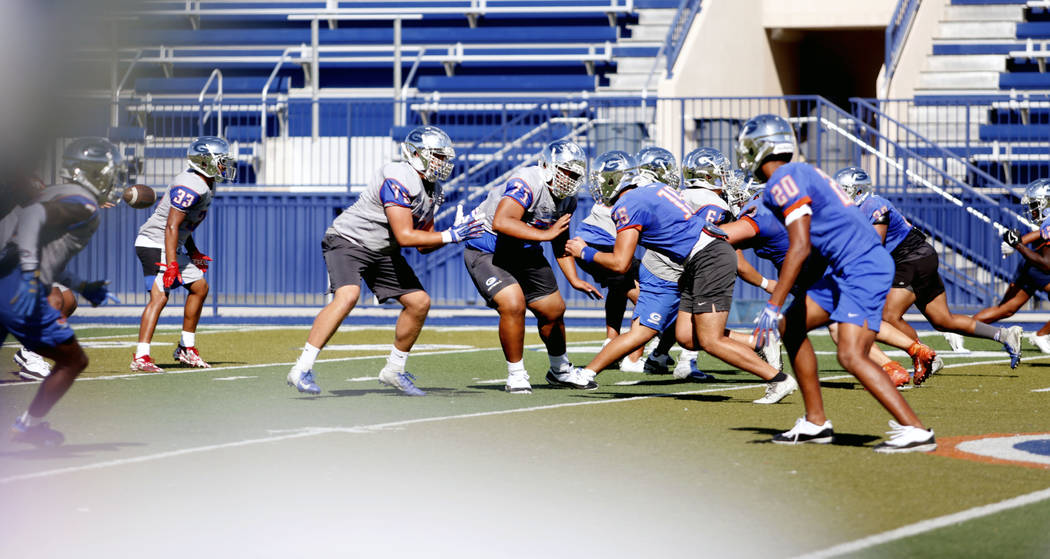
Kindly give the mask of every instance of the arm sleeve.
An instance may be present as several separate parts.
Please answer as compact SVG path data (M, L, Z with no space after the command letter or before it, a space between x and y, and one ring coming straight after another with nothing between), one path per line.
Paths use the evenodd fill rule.
M170 188L168 195L171 207L184 212L190 209L199 202L201 198L200 194L185 186L181 185L177 185Z
M410 195L408 191L402 183L392 178L386 178L380 187L379 195L384 207L388 207L394 205L408 208L412 207Z
M16 232L14 240L18 250L22 271L28 271L38 270L40 264L39 259L39 248L40 234L46 222L46 212L43 204L35 203L21 210L16 228Z
M532 190L526 182L519 178L513 178L507 182L503 195L503 197L507 197L511 198L521 205L527 210L531 207L534 197Z

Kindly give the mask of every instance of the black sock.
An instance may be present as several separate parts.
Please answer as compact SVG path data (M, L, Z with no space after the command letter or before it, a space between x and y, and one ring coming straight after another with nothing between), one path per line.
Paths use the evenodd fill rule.
M780 382L786 380L787 376L785 372L779 372L778 374L769 381L767 382Z

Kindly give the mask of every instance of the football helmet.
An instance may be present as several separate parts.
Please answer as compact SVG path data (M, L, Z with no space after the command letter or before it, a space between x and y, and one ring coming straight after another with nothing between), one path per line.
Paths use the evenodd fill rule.
M704 188L714 190L721 190L725 188L725 179L732 169L729 159L717 149L706 147L692 150L683 160L682 171L686 188Z
M1021 201L1028 209L1033 219L1040 222L1050 216L1050 178L1042 178L1034 181L1026 187L1024 196Z
M737 163L740 168L751 173L764 182L768 177L761 174L760 168L767 158L774 155L791 154L793 159L797 152L797 144L793 129L786 119L772 114L763 114L752 118L744 124L738 136L736 148Z
M738 169L730 169L723 179L723 194L730 205L736 207L741 206L749 200L753 194L749 187L750 185L744 172Z
M674 155L666 149L658 147L649 147L641 149L635 157L639 172L648 176L654 182L659 182L677 189L681 186L681 179Z
M60 176L82 186L93 193L99 203L120 203L127 180L127 166L118 148L107 139L100 137L87 137L74 140L64 149Z
M833 178L842 188L845 193L853 200L855 205L861 205L873 192L872 182L867 172L859 167L848 167L838 171Z
M621 180L626 173L635 169L637 164L634 158L626 152L618 150L613 150L600 155L593 164L590 175L590 192L595 201L606 206L610 206L615 202L622 190L620 188Z
M429 182L442 182L447 180L453 171L455 158L455 152L450 138L444 131L435 126L421 126L410 131L401 145L402 158L407 162Z
M230 146L225 139L215 136L201 136L194 140L190 145L187 151L187 157L190 167L207 177L229 182L234 180L236 176L236 165L230 154Z
M575 194L582 183L587 179L587 164L586 155L581 147L574 142L567 140L557 140L545 147L541 154L540 164L544 179L554 196L559 199L564 199Z

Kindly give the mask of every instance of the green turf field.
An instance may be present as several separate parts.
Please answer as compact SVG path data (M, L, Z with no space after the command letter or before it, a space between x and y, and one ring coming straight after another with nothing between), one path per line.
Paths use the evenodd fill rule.
M427 398L406 398L374 381L393 335L390 329L341 329L314 369L323 394L309 398L286 386L284 378L306 336L306 329L235 327L201 329L197 345L214 370L175 369L171 354L178 332L158 331L153 353L165 374L128 374L134 328L77 329L93 363L48 419L68 437L61 448L39 449L0 440L0 557L290 557L788 557L797 555L872 557L1050 557L1050 468L1036 464L997 463L936 454L877 455L870 448L884 437L889 416L836 362L827 336L814 338L821 360L826 408L836 428L836 444L783 447L767 443L772 434L790 428L803 411L799 393L772 407L750 403L764 393L756 378L703 356L699 366L716 375L718 383L697 384L656 376L605 371L595 392L557 390L545 385L546 354L534 345L525 357L535 390L531 396L504 393L505 366L494 329L427 328L408 362ZM971 356L952 355L940 335L925 340L942 352L948 367L905 397L941 440L998 433L1048 433L1050 423L1050 357L1026 346L1025 363L1012 371L997 344L966 340ZM28 404L37 386L11 375L13 346L0 349L0 420L10 422ZM596 352L603 333L573 330L569 357L582 365Z

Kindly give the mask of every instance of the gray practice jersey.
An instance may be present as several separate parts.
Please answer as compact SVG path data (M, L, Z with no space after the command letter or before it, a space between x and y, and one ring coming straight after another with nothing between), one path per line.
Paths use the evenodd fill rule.
M530 226L539 229L549 229L562 215L570 215L576 210L577 200L575 196L559 199L554 198L544 180L540 166L530 166L520 170L505 183L492 189L485 200L479 207L479 212L483 214L483 224L486 233L480 237L467 242L468 246L487 252L494 252L497 238L492 228L492 220L498 206L504 198L511 198L525 209L521 220ZM538 243L520 241L520 247L539 247Z
M396 253L400 248L389 224L385 210L388 206L399 206L411 209L414 229L426 230L432 226L439 202L441 189L440 184L435 184L433 192L428 193L417 171L405 162L393 162L385 165L377 172L370 184L353 204L342 212L334 221L325 234L336 234L367 249L386 254Z
M134 246L164 248L166 222L172 207L187 214L185 218L179 226L177 249L181 248L186 240L204 219L210 207L213 197L213 191L200 175L191 170L186 170L175 177L152 215L140 228Z
M8 214L0 224L0 239L5 247L10 241L17 249L22 270L39 270L42 284L49 285L63 273L69 261L85 247L97 229L99 224L98 205L95 196L83 187L75 184L65 184L46 187L33 202ZM51 212L52 220L48 221L44 205L64 205L62 209Z
M680 191L684 199L694 211L698 212L696 216L714 224L723 223L729 213L729 207L723 198L713 191L705 188L687 188ZM684 266L677 264L666 256L654 251L647 250L641 261L642 265L659 278L669 281L677 282L684 270Z

